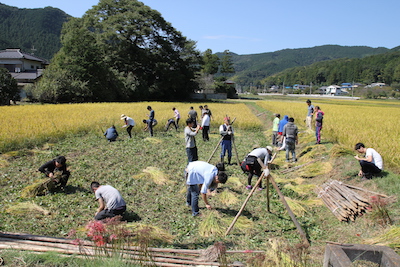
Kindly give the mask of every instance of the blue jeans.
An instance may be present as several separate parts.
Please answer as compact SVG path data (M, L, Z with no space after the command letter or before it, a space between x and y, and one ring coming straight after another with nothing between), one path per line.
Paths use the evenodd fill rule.
M232 156L232 144L231 140L222 140L221 151L221 158L223 158L225 156L226 150L229 158L230 157Z
M199 209L198 202L200 191L199 187L196 183L196 185L188 185L187 194L187 201L186 199L187 204L191 206L192 210L192 216L195 216L199 214Z

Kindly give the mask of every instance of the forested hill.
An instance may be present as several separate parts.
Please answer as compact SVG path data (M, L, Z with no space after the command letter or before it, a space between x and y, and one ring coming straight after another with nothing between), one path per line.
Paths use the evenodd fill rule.
M315 85L323 85L340 84L346 82L353 82L365 84L378 83L385 83L397 88L399 88L400 80L400 47L395 47L387 53L361 58L352 58L354 59L343 58L329 61L319 62L303 67L296 67L285 70L279 73L266 78L261 82L269 85L285 83L291 85L296 83L307 84L311 82Z
M22 9L5 5L0 2L0 50L8 48L19 48L23 51L29 53L33 53L48 60L50 60L53 56L61 47L60 36L63 23L67 20L70 16L61 10L56 8L49 7L34 9Z
M306 66L317 62L337 59L342 58L358 58L385 53L390 51L390 49L382 47L375 48L364 46L350 46L328 45L323 45L310 48L286 49L268 53L245 55L239 55L232 53L232 59L236 72L231 79L242 85L253 83L255 85L265 78L271 75L282 71L289 68L300 66Z

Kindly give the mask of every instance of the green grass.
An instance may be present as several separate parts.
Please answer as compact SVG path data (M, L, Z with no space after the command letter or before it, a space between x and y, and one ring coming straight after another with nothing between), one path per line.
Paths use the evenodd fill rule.
M78 229L78 235L85 236L80 230L93 218L97 205L93 195L89 190L90 181L96 180L103 184L109 184L119 189L128 204L127 220L160 227L175 237L173 243L165 246L180 248L200 249L205 248L217 241L225 242L229 250L268 250L271 245L268 241L272 238L280 238L292 247L301 241L298 232L279 199L275 190L271 186L271 213L267 213L267 200L266 191L256 191L241 214L252 222L252 228L243 230L234 227L228 236L212 236L202 237L198 232L203 218L192 218L189 208L185 206L185 199L183 171L187 162L182 132L171 131L167 133L157 132L153 140L148 138L148 134L140 133L130 140L124 131L117 142L108 143L101 134L96 135L92 133L76 136L70 136L54 144L50 144L31 150L22 150L0 161L0 231L20 232L59 237L66 237L70 229ZM384 229L367 216L360 217L355 222L347 223L339 222L325 206L307 207L307 213L297 218L308 236L311 244L311 249L308 258L308 266L321 266L326 241L345 243L362 243L366 239L379 235ZM390 172L381 178L361 183L355 175L359 167L357 162L350 156L340 156L329 159L329 152L323 153L334 168L328 173L305 179L306 184L322 184L329 179L336 179L382 193L399 197L398 176ZM27 186L43 176L36 171L40 165L58 155L66 155L71 175L66 192L31 198L22 198L20 192ZM249 193L244 186L240 187L228 181L222 189L229 189L240 200L235 203L225 204L217 202L218 197L213 197L210 201L220 218L231 223ZM243 131L236 129L236 145L240 161L250 151L253 144L270 145L270 132L252 131ZM211 129L210 142L202 142L201 133L196 137L200 160L207 161L220 138L215 129ZM20 214L7 213L7 208L21 202L33 202L49 212L46 216L39 212ZM276 160L278 169L272 171L273 176L283 181L300 177L298 171L281 174L280 170L302 164L301 159L294 166L283 162L284 152L280 152ZM78 258L65 263L63 258L53 260L54 264L46 263L44 258L35 259L36 256L26 256L32 262L31 266L61 266L85 266ZM158 185L146 175L140 176L147 167L158 167L169 181ZM298 200L317 198L313 191L306 195L300 195L288 187L284 188L285 181L278 184L285 196ZM238 178L246 186L246 176L239 167L227 166L228 175ZM399 216L399 204L396 200L390 207L392 219L397 225ZM313 139L309 138L311 142L299 144L298 154L312 144ZM220 150L218 149L210 163L218 163ZM263 117L267 129L270 128L272 117ZM201 212L205 213L205 204L200 200ZM251 104L256 113L264 111ZM252 255L245 255L243 261L251 260ZM333 145L327 141L325 145L328 151ZM14 256L4 256L7 261L13 260Z

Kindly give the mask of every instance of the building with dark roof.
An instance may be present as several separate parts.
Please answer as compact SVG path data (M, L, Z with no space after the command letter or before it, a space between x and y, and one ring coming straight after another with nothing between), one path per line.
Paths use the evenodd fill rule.
M6 68L17 82L19 87L21 91L21 98L25 97L25 92L24 94L23 87L27 84L31 84L36 82L42 75L43 71L49 63L48 61L44 59L31 54L25 53L18 49L7 49L5 50L0 50L0 68Z

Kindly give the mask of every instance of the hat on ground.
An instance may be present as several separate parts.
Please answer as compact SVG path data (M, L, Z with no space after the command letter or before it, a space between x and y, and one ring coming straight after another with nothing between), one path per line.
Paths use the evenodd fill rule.
M270 151L273 151L273 148L271 146L267 146L266 149Z
M121 120L123 120L128 117L124 114L121 115Z

